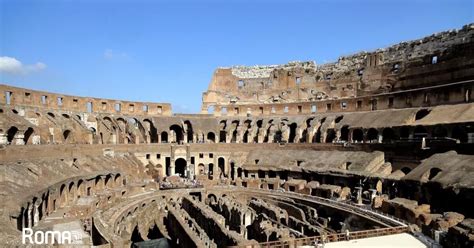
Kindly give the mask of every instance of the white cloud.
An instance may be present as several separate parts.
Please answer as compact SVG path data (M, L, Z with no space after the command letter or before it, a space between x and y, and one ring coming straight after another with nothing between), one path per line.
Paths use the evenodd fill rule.
M12 74L26 74L43 70L47 67L45 63L39 62L29 65L25 65L20 61L15 58L6 56L2 56L1 58L0 56L0 72Z
M110 60L120 58L127 58L128 56L128 54L127 53L115 51L111 49L106 49L103 54L103 57L106 59Z

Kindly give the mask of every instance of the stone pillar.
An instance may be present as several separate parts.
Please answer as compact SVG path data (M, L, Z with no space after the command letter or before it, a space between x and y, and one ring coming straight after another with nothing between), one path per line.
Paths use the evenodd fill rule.
M35 226L39 221L39 213L38 208L39 210L39 204L37 203L35 203L33 209L34 209L33 214L33 226Z
M8 140L7 139L7 135L4 133L0 133L0 145L4 145L7 144Z
M28 223L27 218L24 217L28 215L28 207L26 207L21 213L22 217L21 215L22 221L22 228L26 228L28 227Z
M17 133L14 137L13 142L12 140L12 144L17 145L25 145L24 138L24 134L22 133ZM19 130L18 132L20 132Z
M32 203L31 205L29 205L26 211L27 211L28 219L28 225L26 226L30 227L33 227L34 222L33 217L34 217L33 214L33 209L34 207Z
M362 203L362 187L358 187L360 186L354 188L357 190L357 196L356 198L357 204L361 205Z

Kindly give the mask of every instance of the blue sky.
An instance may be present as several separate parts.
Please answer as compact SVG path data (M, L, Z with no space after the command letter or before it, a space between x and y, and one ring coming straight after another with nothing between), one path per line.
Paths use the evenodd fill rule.
M0 0L0 58L0 82L12 85L66 94L138 101L170 102L175 112L197 113L200 109L201 95L207 88L213 72L217 66L268 64L280 64L295 60L313 60L319 64L336 60L339 56L387 46L401 41L419 38L435 32L456 28L474 21L474 10L473 1L445 0L441 1L415 0L385 1L381 0L363 1L336 0L318 1L217 1L126 1L98 0L58 1L48 0L42 1Z

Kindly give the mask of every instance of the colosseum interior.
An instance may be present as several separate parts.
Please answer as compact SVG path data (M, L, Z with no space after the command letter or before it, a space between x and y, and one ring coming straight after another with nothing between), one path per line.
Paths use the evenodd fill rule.
M1 197L0 236L2 247L22 246L22 230L73 230L80 235L73 237L72 244L87 247L280 247L315 246L325 243L326 247L355 240L378 239L382 242L401 242L406 234L427 247L474 247L474 234L474 24L369 52L363 52L339 58L335 63L292 62L282 65L221 67L214 71L207 91L203 93L201 114L175 114L168 103L135 102L68 95L0 85L0 189Z

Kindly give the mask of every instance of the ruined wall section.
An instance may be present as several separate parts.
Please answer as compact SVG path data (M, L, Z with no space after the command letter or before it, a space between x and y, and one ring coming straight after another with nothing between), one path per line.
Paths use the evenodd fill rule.
M24 107L30 107L37 108L41 110L57 110L88 113L117 114L125 114L157 116L170 116L172 113L171 105L166 103L136 102L117 100L87 97L71 96L67 95L33 90L0 84L0 89L1 95L0 100L0 104L11 105L17 107L19 112Z
M474 24L468 24L458 30L452 30L434 34L420 39L401 43L385 48L369 52L361 52L353 55L340 57L337 62L319 65L312 61L304 62L293 62L283 65L257 66L237 66L217 69L213 75L208 90L203 93L203 101L202 112L206 113L210 106L286 103L330 100L368 96L376 94L388 93L468 80L472 80L474 60Z

